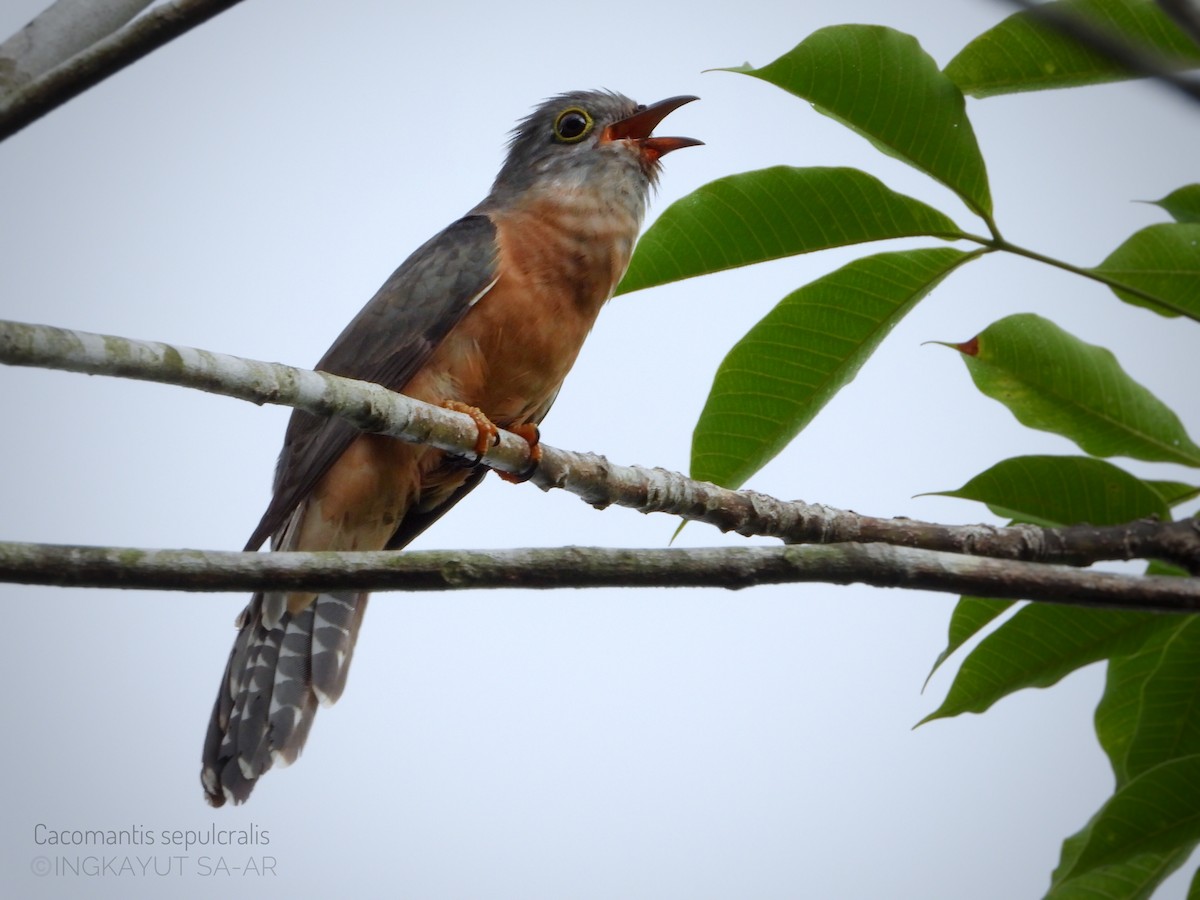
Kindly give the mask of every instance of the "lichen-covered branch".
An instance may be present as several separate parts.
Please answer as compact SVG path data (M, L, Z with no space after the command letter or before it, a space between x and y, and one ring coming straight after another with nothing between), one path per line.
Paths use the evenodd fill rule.
M736 589L765 584L815 582L913 588L990 597L1015 597L1081 606L1179 612L1200 610L1200 579L1129 575L975 557L880 544L644 550L579 547L490 551L324 552L261 553L115 548L9 543L0 543L0 580L46 585L156 589L211 592L274 589L309 590L435 591L488 588L705 587Z
M560 488L573 492L594 506L622 505L646 512L663 512L742 534L775 537L792 544L885 544L958 555L1025 562L1082 565L1102 560L1153 558L1174 562L1194 573L1200 572L1200 519L1168 523L1146 520L1104 528L1084 525L1053 529L1035 526L941 525L905 519L884 519L799 501L788 502L750 491L731 491L665 470L614 464L595 454L566 451L543 445L543 459L531 480L543 489ZM203 350L0 320L0 362L142 379L200 389L255 402L293 406L320 415L342 415L361 429L432 445L465 456L471 455L477 429L470 417L406 398L375 385L283 365L249 360ZM485 464L510 473L522 472L530 465L526 441L503 432L500 441L484 458Z
M802 501L785 501L751 491L731 491L666 470L614 465L601 456L546 448L542 463L532 480L544 489L556 487L571 491L595 506L620 505L646 512L664 512L744 535L777 537L791 543L882 543L979 556L1035 562L1083 565L1104 560L1155 559L1171 562L1195 574L1200 572L1200 519L1165 522L1149 519L1108 527L1086 525L1052 528L1029 525L944 525L903 518L880 518Z
M478 430L471 417L402 396L374 384L309 370L169 344L0 320L0 363L122 377L198 389L260 404L269 403L299 408L321 416L340 415L364 431L382 433L471 457ZM528 444L523 438L502 431L499 442L483 460L492 467L514 474L529 468Z

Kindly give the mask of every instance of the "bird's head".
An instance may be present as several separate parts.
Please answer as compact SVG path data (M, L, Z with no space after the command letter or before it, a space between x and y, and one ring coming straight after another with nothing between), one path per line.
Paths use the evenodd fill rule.
M644 198L656 179L661 157L674 150L703 143L692 138L652 136L653 129L672 111L698 98L691 96L674 97L648 106L639 104L618 93L603 91L577 91L556 96L539 105L513 132L507 157L493 187L493 197L500 198L538 188L566 191L608 185L634 191Z

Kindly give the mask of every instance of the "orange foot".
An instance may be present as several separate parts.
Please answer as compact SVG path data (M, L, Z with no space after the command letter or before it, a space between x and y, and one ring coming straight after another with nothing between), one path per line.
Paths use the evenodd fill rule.
M444 408L470 416L474 421L477 427L477 437L473 449L477 464L488 450L499 441L499 429L479 408L454 400L449 400L441 404Z
M508 473L497 470L497 475L509 483L518 484L527 481L534 473L542 459L542 450L540 444L540 432L538 426L532 423L513 425L509 430L513 433L525 439L529 445L530 464L522 473Z

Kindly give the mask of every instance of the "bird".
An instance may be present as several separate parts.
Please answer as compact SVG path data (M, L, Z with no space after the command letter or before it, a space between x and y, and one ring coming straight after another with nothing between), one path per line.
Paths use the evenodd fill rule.
M592 90L563 93L541 103L513 129L504 162L485 199L411 253L345 328L314 367L320 371L376 383L417 399L470 413L480 429L474 458L458 457L424 445L359 431L343 419L292 411L276 467L271 499L245 550L258 550L269 537L271 550L390 550L404 547L478 485L488 470L478 460L500 427L524 436L536 452L539 429L600 310L612 296L627 267L665 154L703 142L690 138L652 135L665 116L697 98L689 94L643 106L614 91ZM244 803L265 771L294 762L304 746L318 706L333 704L342 694L368 598L364 591L265 591L254 595L235 623L238 630L216 698L202 751L201 782L211 806Z

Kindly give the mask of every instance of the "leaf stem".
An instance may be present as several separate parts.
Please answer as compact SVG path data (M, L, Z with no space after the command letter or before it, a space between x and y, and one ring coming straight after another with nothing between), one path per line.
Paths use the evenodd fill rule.
M1067 262L1015 244L1000 236L998 231L988 223L994 233L992 238L962 232L961 237L989 248L1010 253L1066 271L1100 283L1110 288L1134 296L1166 311L1189 318L1196 319L1195 315L1190 311L1150 293L1117 280L1093 269L1077 266Z

